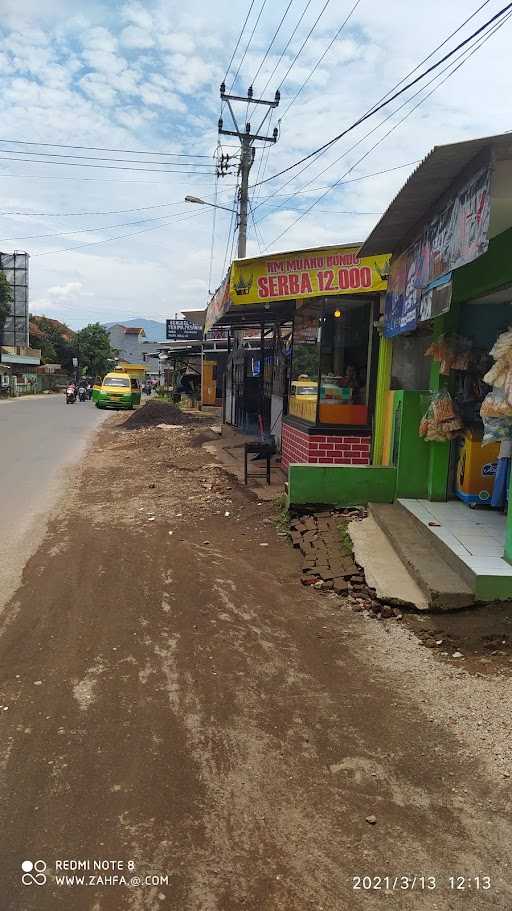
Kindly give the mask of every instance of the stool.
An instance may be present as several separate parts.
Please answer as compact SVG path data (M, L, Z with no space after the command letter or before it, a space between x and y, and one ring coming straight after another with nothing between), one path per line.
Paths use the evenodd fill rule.
M247 486L248 478L248 454L256 454L266 459L266 475L267 483L269 486L271 482L270 467L270 461L272 456L275 452L275 447L273 443L254 442L244 444L244 482ZM262 473L255 475L251 475L251 477L263 477Z

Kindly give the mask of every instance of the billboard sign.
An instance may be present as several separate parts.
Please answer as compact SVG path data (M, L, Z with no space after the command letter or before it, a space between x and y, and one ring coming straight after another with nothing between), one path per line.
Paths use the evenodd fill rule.
M485 167L474 174L442 210L433 216L424 226L420 237L401 254L392 260L385 303L385 320L384 335L390 337L414 329L419 321L426 320L449 310L451 299L450 271L473 261L487 251L491 206L491 167Z
M358 255L359 246L330 247L235 261L231 266L229 295L233 305L252 305L268 301L306 299L318 296L363 294L386 291L390 256L383 254L360 259Z
M203 337L203 331L202 327L187 319L166 319L166 339L169 341L201 341Z

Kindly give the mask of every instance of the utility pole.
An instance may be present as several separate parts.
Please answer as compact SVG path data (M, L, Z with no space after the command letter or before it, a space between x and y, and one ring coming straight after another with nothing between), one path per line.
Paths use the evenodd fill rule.
M220 87L221 100L227 104L233 122L234 130L225 130L222 117L218 121L219 135L232 136L239 138L241 146L241 152L239 172L241 180L239 199L239 218L238 259L246 256L247 229L249 200L249 176L255 157L255 150L254 143L258 141L276 143L278 138L278 128L274 128L272 136L261 135L260 131L272 110L278 107L280 100L280 92L276 91L274 100L270 101L254 98L252 85L248 90L247 97L226 94L226 87L224 82ZM234 102L246 103L248 111L250 105L264 105L267 110L255 133L251 133L251 124L247 121L244 131L240 129L233 107Z

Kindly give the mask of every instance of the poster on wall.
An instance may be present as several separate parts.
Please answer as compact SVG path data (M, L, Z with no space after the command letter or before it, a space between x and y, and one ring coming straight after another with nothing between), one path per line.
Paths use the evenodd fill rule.
M391 263L385 306L385 336L389 337L415 329L418 321L429 319L448 310L451 302L451 284L447 288L451 271L476 259L487 251L491 204L491 166L479 170L444 208L425 225L421 237ZM430 306L431 316L426 315ZM436 279L445 279L437 283Z

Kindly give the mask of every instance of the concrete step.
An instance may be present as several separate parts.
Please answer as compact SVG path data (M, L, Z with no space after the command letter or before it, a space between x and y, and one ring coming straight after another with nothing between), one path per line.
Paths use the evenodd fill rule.
M404 508L398 503L392 504L369 504L369 513L385 534L408 571L425 595L431 610L450 610L466 607L474 603L474 591L462 573L447 561L441 553L433 536L426 527L422 525Z
M379 526L370 514L365 520L351 522L347 527L353 543L354 557L356 564L363 567L367 584L376 591L378 597L381 601L395 605L413 606L422 612L431 609L426 596L398 555L386 534Z

